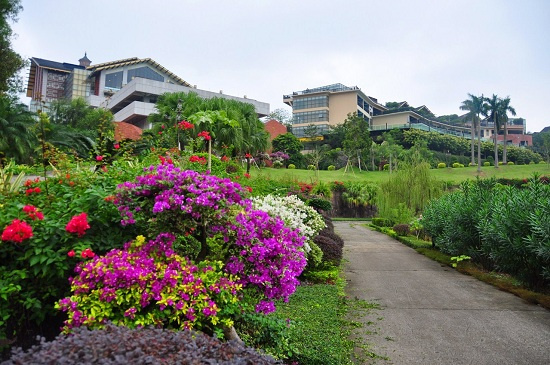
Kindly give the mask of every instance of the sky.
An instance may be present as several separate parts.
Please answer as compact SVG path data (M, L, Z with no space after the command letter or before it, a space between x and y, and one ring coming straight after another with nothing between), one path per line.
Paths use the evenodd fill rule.
M336 83L358 87L367 95L377 98L379 102L406 101L413 106L425 105L436 115L463 114L459 107L469 94L505 97L509 96L518 116L526 119L528 132L537 132L550 124L547 105L550 101L550 1L546 0L269 0L90 0L85 2L72 0L22 0L23 10L12 27L17 36L13 41L13 48L25 58L36 57L61 62L76 63L86 53L92 64L132 57L150 58L198 88L268 102L272 111L276 109L292 110L282 102L284 94Z

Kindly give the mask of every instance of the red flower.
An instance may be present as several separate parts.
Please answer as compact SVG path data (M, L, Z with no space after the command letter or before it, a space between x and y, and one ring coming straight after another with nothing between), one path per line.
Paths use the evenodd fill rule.
M38 187L36 187L33 189L34 193L40 193L41 191L42 190Z
M161 135L162 133L162 131L159 131L158 134Z
M224 156L221 157L221 161L225 162L229 161L229 158L228 157L224 155Z
M248 179L250 179L251 175L248 173L244 173L244 176Z
M95 254L90 248L86 248L83 252L82 250L81 256L84 258L92 258L96 255Z
M74 250L70 250L67 254L69 257L73 257L75 256L75 252Z
M38 210L35 206L31 205L27 205L23 207L23 212L24 212L33 220L37 220L35 219L42 220L43 220L44 216L42 212L38 211Z
M245 156L245 158L250 159L248 158L252 158L252 155L250 153L246 153Z
M84 235L86 230L90 228L90 227L87 220L87 215L85 212L78 215L74 216L73 216L66 226L66 231L72 233L77 233L79 237L83 236Z
M194 163L195 162L199 162L199 163L204 165L206 162L206 158L204 157L200 157L196 155L192 155L189 159L189 161Z
M244 187L246 188L246 191L247 189L249 193L252 193L252 188L248 186Z
M211 140L211 137L208 131L203 131L198 134L198 137L201 137L205 139L206 140Z
M114 149L119 149L120 147L120 146L118 143L114 145Z
M103 156L99 155L100 156L96 156L96 161L102 161L103 160Z
M106 173L107 171L107 166L103 166L102 165L101 170ZM72 181L71 183L73 183Z
M111 202L115 200L115 196L111 195L112 196L108 196L104 198L104 201L109 202Z
M30 180L26 180L24 184L25 187L28 187L32 185L33 181L29 179Z
M3 232L1 238L4 241L11 241L19 243L33 236L32 227L27 223L23 221L17 220L19 219L14 219L11 224L7 225Z
M194 128L194 125L184 120L182 120L182 121L178 123L178 127L185 130Z
M165 125L162 125L161 128L164 129L165 129Z
M70 179L71 175L67 173L65 177L67 178L65 179Z

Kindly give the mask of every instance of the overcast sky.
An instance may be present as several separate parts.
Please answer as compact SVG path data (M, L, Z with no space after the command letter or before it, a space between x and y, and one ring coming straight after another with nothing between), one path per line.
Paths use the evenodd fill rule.
M407 101L414 106L427 105L436 115L462 114L459 107L468 94L509 96L518 116L527 119L527 131L536 132L550 125L549 104L550 94L550 1L546 0L332 0L164 0L160 1L128 0L22 0L23 10L13 27L18 36L13 42L15 50L25 57L35 57L76 64L86 51L92 64L132 57L151 58L198 88L269 102L271 111L278 108L291 109L282 102L283 94L335 83L357 86L380 102Z

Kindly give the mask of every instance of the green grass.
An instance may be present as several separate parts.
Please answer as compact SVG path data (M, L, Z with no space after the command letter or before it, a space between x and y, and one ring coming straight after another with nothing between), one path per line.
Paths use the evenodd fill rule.
M264 168L251 170L251 176L258 178L265 178L277 180L297 181L309 183L320 181L327 182L340 181L381 183L389 178L389 171L364 171L360 172L355 168L353 172L349 172L344 173L344 169L333 171L316 171L297 169L285 169ZM531 177L535 172L541 174L546 175L550 174L550 164L534 164L532 165L500 165L498 169L493 166L487 167L482 167L482 172L478 175L482 178L488 178L492 177L501 178L516 178L521 179ZM432 175L439 180L455 184L468 179L474 179L478 176L477 167L465 167L463 168L454 168L434 169L430 170Z
M378 306L361 301L354 301L345 297L344 290L345 281L340 279L334 284L309 284L303 283L291 297L288 303L278 303L276 316L280 318L288 318L292 321L289 334L291 347L295 349L295 353L290 362L295 361L301 365L336 365L353 364L353 357L357 355L353 349L361 348L364 352L358 356L377 357L377 355L367 351L368 345L357 339L352 339L351 335L353 330L362 326L358 321L349 321L348 316L351 310L356 315L360 315L377 307Z

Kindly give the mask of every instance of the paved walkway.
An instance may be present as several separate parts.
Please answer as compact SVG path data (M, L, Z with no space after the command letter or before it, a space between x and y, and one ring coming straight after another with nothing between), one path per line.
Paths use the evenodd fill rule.
M346 291L349 296L380 304L383 309L361 320L369 324L362 331L375 353L389 357L389 361L380 360L376 363L401 364L451 364L550 365L550 311L528 303L511 294L500 291L493 287L422 256L412 249L385 235L362 226L360 222L334 222L336 231L345 241L344 257L348 261L345 266L345 274L348 284ZM369 335L366 331L376 332Z

